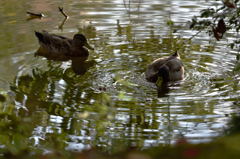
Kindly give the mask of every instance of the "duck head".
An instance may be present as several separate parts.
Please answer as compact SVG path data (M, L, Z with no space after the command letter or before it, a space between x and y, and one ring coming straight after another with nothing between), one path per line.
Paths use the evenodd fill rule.
M73 45L80 47L86 46L85 47L91 50L95 50L88 44L86 37L82 34L75 34L73 38Z

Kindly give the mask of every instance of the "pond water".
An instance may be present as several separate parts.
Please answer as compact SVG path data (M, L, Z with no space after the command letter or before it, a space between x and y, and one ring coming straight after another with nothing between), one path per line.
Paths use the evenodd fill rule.
M222 40L218 41L204 33L197 35L191 42L187 41L197 32L188 29L188 23L194 15L198 15L200 10L208 6L219 6L217 2L212 3L202 0L163 0L93 0L78 1L48 0L0 0L0 7L1 32L0 37L0 93L7 98L5 102L0 103L0 113L6 117L1 119L1 131L0 136L9 138L1 142L1 148L12 142L17 144L36 147L47 151L54 147L77 151L94 146L98 146L109 151L117 147L132 146L147 147L162 144L173 144L181 133L192 143L206 142L221 134L229 119L229 115L235 111L237 106L232 104L239 99L240 90L239 75L234 70L237 52L227 47L227 43L231 41L235 33L228 33ZM33 55L39 46L38 42L34 34L35 30L39 31L44 30L67 37L71 37L78 32L85 34L89 42L96 50L90 52L89 60L94 60L95 64L83 74L79 75L70 61L55 61ZM179 51L186 70L186 76L183 81L171 84L167 92L158 91L155 85L145 81L144 74L147 65L154 59L172 54L175 50ZM25 11L41 12L46 16L42 18L30 20ZM62 6L70 18L64 22L64 18L58 10L58 6Z

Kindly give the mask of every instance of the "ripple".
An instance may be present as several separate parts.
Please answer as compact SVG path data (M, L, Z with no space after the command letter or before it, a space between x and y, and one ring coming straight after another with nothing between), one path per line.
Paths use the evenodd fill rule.
M17 11L12 11L7 14L0 15L5 22L3 26L3 35L10 38L2 42L3 49L0 60L2 68L0 68L1 78L0 84L2 89L9 89L16 94L15 108L27 107L29 115L39 112L44 112L42 116L44 123L34 122L40 130L34 129L33 137L38 144L40 138L37 133L41 133L41 139L45 138L44 133L54 134L55 128L58 133L66 133L67 150L77 150L88 149L94 141L99 146L110 146L116 139L127 140L133 145L145 147L161 143L173 143L177 135L182 132L189 141L196 143L209 141L221 133L229 118L224 114L231 114L234 110L233 102L239 99L240 74L233 71L236 66L236 60L237 50L231 50L226 47L227 41L231 41L234 33L227 34L226 39L216 42L204 33L195 37L190 45L185 41L196 33L187 28L186 23L194 15L198 14L200 10L211 5L216 5L221 2L212 2L184 0L169 1L147 0L141 3L132 3L127 5L118 0L110 1L77 1L69 2L68 9L70 17L61 31L57 29L59 18L50 6L57 5L56 0L52 1L47 0L49 3L27 4L33 8L39 5L47 5L45 9L51 20L51 24L44 20L27 22L20 19L12 20ZM88 40L95 47L95 51L90 53L90 59L95 59L98 63L83 75L77 75L71 71L69 62L56 62L33 56L33 49L39 45L33 39L34 35L32 30L45 29L58 34L64 34L70 37L84 21L92 21L93 30L84 29L80 30L87 34L94 33ZM144 73L148 64L155 59L164 56L169 56L179 45L183 45L184 49L180 50L181 57L186 69L185 78L182 82L170 83L168 91L161 94L156 85L145 80ZM170 19L175 23L172 28L167 25ZM6 11L2 4L0 11ZM173 29L177 29L177 33L173 33ZM10 89L6 84L11 85Z

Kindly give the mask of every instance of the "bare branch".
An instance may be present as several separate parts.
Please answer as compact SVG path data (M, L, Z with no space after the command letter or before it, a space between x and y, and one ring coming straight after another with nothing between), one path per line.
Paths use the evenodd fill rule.
M39 17L40 18L44 16L42 13L35 13L27 11L26 13L30 16Z
M63 7L58 7L59 11L62 13L65 18L69 18L68 17L66 14L65 12L64 14Z

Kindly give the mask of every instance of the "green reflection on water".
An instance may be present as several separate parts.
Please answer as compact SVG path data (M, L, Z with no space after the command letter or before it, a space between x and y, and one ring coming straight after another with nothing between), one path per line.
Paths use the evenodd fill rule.
M4 83L10 83L10 88L1 90L0 111L1 118L0 127L1 148L1 153L9 151L14 154L20 154L25 151L65 150L71 144L83 144L83 149L89 146L100 146L106 151L117 151L122 148L129 146L145 147L160 143L170 144L174 139L174 135L180 131L186 133L192 131L200 125L206 123L204 130L208 130L218 120L218 116L207 118L207 115L216 115L215 111L220 111L219 105L235 101L239 92L239 83L232 79L240 77L230 75L217 77L208 75L220 70L210 67L217 59L214 55L215 45L194 43L176 33L179 28L174 24L174 20L169 20L165 23L156 24L143 17L143 23L137 24L135 19L120 19L109 16L114 12L106 9L117 7L117 4L104 3L99 1L94 14L88 14L88 10L94 10L91 3L71 1L66 7L70 17L61 28L63 30L58 30L63 18L57 11L58 2L54 1L11 1L1 1L0 19L5 22L0 28L3 32L0 36L0 63L11 71L0 69L3 81L2 87L6 87ZM44 58L32 56L38 45L33 31L43 29L68 37L77 32L84 33L95 48L95 52L90 52L90 59L97 60L96 64L78 74L71 61L65 62L48 61ZM187 72L186 80L180 85L176 85L167 92L162 94L163 98L157 98L158 93L155 87L145 83L142 74L145 70L147 64L159 57L169 55L177 50L179 51L184 62ZM41 11L48 16L42 19L27 20L25 13L29 9L35 11ZM159 33L161 29L157 26L162 25L166 30L163 34ZM108 24L105 20L111 20ZM86 18L87 23L83 23ZM224 97L229 97L225 101ZM98 11L102 13L98 15Z

